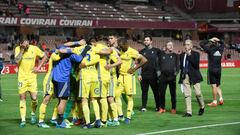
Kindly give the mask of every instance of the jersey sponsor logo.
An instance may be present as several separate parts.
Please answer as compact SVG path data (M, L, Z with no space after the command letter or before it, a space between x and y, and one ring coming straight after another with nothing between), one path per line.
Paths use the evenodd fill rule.
M184 0L184 4L186 8L186 9L191 10L194 8L195 4L195 0Z
M221 56L221 53L218 51L216 51L213 55L213 56L217 56L217 57Z
M23 58L25 57L21 58L25 60L31 60L35 58L33 57L27 57Z

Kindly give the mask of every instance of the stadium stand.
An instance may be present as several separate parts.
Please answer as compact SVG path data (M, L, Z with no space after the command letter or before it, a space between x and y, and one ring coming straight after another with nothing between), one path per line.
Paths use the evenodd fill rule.
M44 1L37 1L19 0L19 2L23 3L23 5L30 7L30 13L29 17L46 17L46 15L51 17L51 18L55 18L88 19L105 19L128 20L143 20L152 21L156 20L161 21L167 20L165 21L179 20L183 20L185 19L176 12L177 11L171 10L166 10L162 11L161 9L156 6L148 5L143 5L145 6L134 4L120 4L120 8L119 9L114 6L110 4L105 4L94 2L80 2L68 1L68 3L59 3L52 1L48 2L50 7L50 14L48 15L46 9ZM15 17L19 17L24 15L19 13L17 6L7 6L7 4L2 1L0 1L0 7L4 12L7 8Z

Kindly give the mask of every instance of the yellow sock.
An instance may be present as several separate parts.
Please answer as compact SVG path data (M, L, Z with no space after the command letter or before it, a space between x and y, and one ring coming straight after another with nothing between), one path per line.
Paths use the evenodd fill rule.
M117 97L115 98L117 109L117 111L119 116L123 116L122 105L121 97Z
M110 103L110 105L112 114L112 118L117 121L118 119L117 106L115 102L114 102Z
M38 103L38 100L32 100L31 104L32 112L33 113L35 114Z
M82 108L85 120L86 124L89 124L90 122L90 112L88 104L88 102L83 102L82 104Z
M19 109L20 107L20 113L21 119L22 121L26 121L26 101L24 100L20 100Z
M127 95L128 104L127 105L127 118L131 119L131 117L133 109L133 96L131 95Z
M102 98L100 99L101 107L101 120L104 122L108 121L107 120L108 106L107 99L106 98Z
M39 122L43 122L45 117L46 109L47 105L42 103L40 106L39 113Z
M95 119L98 120L100 119L100 112L99 105L96 99L94 99L91 101L93 105L94 115L95 113Z
M112 111L111 109L108 109L108 120L111 120L109 121L113 120L113 116ZM111 108L110 105L110 104L108 104L109 106L107 107Z
M57 119L58 111L57 107L58 109L58 105L56 103L56 107L55 105L52 116L52 120L53 120Z

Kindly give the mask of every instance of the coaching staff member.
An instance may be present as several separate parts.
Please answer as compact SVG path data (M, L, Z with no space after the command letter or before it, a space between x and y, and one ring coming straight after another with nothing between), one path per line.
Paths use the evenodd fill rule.
M160 51L158 48L152 47L152 36L150 35L145 35L144 40L144 42L145 48L140 51L140 54L147 58L148 62L141 68L138 71L138 80L140 81L142 92L142 108L140 108L140 111L144 112L147 111L146 109L148 97L148 93L149 85L151 86L153 93L155 101L156 111L158 111L160 106L160 100L159 102L160 96L158 89L157 74L158 69L156 68L160 67L156 64L158 64L158 58Z
M160 89L160 108L159 113L163 113L166 112L165 107L165 95L167 87L168 84L169 86L172 106L171 113L176 114L176 76L179 70L179 62L177 54L173 52L173 41L172 43L171 41L166 44L166 49L165 51L160 53L159 59L159 63L161 74L159 79Z

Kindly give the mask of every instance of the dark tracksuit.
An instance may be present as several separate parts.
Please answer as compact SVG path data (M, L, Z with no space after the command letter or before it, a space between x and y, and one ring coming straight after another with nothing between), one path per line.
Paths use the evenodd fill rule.
M142 108L146 108L147 104L148 96L148 91L149 85L151 86L154 96L156 109L158 110L160 106L160 102L159 101L160 97L158 88L157 75L158 65L157 60L158 62L158 56L160 52L161 51L157 48L152 47L152 48L145 47L145 48L140 51L140 55L141 54L146 57L146 58L148 61L147 63L143 65L143 66L140 70L140 74L142 77L142 81L140 82L142 91Z
M208 41L203 41L199 44L208 55L208 83L211 84L216 84L218 86L220 85L221 77L221 69L222 69L221 65L221 61L224 49L224 43L220 41L218 45L208 45Z
M177 54L172 52L171 53L161 52L159 56L159 62L161 74L159 79L160 89L160 107L163 109L165 109L165 97L167 86L168 85L169 85L170 93L171 97L172 109L176 109L176 77L179 70L179 59Z

